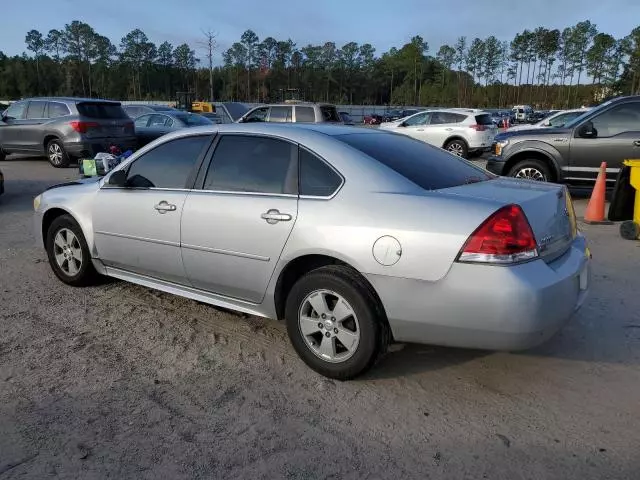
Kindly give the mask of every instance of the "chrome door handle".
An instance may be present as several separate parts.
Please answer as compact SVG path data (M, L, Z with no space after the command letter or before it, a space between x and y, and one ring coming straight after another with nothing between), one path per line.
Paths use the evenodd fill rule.
M445 128L446 131L451 131L454 129L452 128Z
M425 130L423 129L416 129L416 131L420 131L420 132Z
M633 142L634 146L639 147L640 147L640 140L637 140Z
M274 224L280 221L290 221L293 217L290 215L285 213L281 213L276 209L271 209L266 212L261 214L261 218L265 220L270 224Z
M177 205L170 204L167 202L163 200L154 206L154 207L159 213L163 214L171 211L175 211L177 207L175 206Z

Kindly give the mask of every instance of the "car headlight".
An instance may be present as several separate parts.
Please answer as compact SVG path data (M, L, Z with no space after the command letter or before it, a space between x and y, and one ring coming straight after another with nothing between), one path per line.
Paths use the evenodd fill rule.
M494 144L495 146L494 150L495 155L499 155L498 156L502 154L502 151L507 144L508 146L509 140L502 140L504 141L499 141Z
M38 211L39 208L41 203L41 195L39 195L35 197L33 202L34 210L37 211Z

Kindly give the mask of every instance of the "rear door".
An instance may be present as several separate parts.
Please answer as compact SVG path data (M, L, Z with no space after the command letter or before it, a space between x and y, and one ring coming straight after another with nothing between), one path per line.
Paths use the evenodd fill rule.
M30 100L27 109L26 117L21 135L24 142L24 148L36 152L44 152L44 136L43 124L48 122L48 102L43 100Z
M22 131L27 111L28 101L14 102L4 113L0 127L0 145L6 152L21 151L24 147L24 142L22 139Z
M194 287L222 295L257 303L262 301L269 281L296 220L298 208L297 184L298 180L298 146L284 140L265 136L227 134L220 137L210 163L197 183L199 189L191 191L184 206L181 228L182 255L187 274Z
M601 162L607 162L607 180L613 183L624 159L631 159L640 158L640 102L635 101L615 105L593 117L589 118L576 127L570 141L570 147L569 164L564 173L568 180L576 181L583 180L595 180L598 173ZM592 121L594 137L581 136L582 127L587 121Z

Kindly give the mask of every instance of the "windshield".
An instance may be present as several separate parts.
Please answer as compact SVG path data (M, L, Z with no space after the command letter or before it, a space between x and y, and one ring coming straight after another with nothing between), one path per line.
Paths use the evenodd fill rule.
M222 104L227 111L231 117L233 121L237 120L249 111L249 107L242 103L236 102L227 102Z
M190 127L195 126L201 126L210 125L214 122L200 115L194 114L181 114L179 115L175 115L174 117L181 121L186 125Z
M391 169L425 190L441 189L488 180L494 177L488 172L466 161L443 150L407 136L391 133L371 133L367 134L355 133L357 134L336 135L335 138L357 149Z

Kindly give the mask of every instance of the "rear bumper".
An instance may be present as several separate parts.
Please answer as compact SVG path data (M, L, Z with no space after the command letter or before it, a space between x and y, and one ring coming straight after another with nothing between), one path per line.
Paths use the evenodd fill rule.
M578 236L566 254L548 264L541 259L511 267L490 266L454 263L445 278L435 282L428 282L376 275L366 275L383 302L394 338L398 341L490 350L520 350L536 346L554 335L583 303L587 295L590 281L590 262L584 237Z
M128 137L112 138L107 138L85 139L80 141L64 142L64 147L67 153L74 157L91 157L100 152L106 152L112 144L124 151L131 149L131 150L135 150L137 143L136 136L126 136Z
M485 169L497 175L503 176L507 175L508 172L505 171L506 159L498 156L493 155L489 157Z

